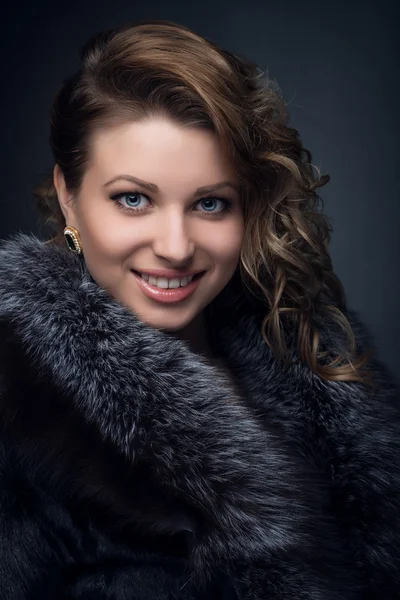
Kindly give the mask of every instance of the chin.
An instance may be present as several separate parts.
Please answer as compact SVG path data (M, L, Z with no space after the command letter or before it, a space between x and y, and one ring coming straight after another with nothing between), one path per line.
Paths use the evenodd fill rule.
M149 311L139 311L131 309L137 315L140 320L152 328L162 330L166 332L177 332L181 330L191 323L198 313L196 312L185 315L178 311L174 314L167 315L167 314L152 315L147 312Z
M194 318L194 316L187 319L178 318L176 319L164 319L157 322L149 322L148 324L153 327L164 331L172 333L177 332L185 328Z

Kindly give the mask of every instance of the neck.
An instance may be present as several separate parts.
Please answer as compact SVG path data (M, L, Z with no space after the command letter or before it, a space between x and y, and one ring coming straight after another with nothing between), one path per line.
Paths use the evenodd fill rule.
M213 358L213 353L208 338L203 311L192 320L192 321L183 328L176 331L168 332L171 335L187 342L190 348L194 353L203 355L207 358Z

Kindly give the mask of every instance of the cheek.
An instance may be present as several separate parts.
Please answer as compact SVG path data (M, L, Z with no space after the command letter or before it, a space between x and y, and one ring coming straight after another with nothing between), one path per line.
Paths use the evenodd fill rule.
M229 266L237 263L239 259L244 237L244 227L242 223L236 223L232 226L228 227L223 231L218 232L213 238L209 240L211 249L212 246L212 253L216 262Z
M121 216L104 203L99 202L97 207L91 206L82 214L81 225L82 242L87 254L90 253L92 260L100 260L110 263L120 260L126 252L127 244L125 232L132 238L132 232L121 220Z

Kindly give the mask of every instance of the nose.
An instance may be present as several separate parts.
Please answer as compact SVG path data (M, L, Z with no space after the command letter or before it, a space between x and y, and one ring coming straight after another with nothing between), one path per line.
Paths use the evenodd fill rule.
M195 250L195 243L191 237L188 224L185 219L183 214L175 214L164 215L160 218L154 231L153 246L153 251L155 255L166 260L173 265L181 265L190 262Z

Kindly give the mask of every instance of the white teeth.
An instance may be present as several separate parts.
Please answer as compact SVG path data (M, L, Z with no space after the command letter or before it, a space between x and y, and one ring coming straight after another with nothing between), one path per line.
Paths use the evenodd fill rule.
M177 278L169 280L168 285L169 288L179 288L180 286L180 282L179 278Z
M156 279L156 283L154 285L163 289L168 289L168 279L163 277L159 277Z
M164 277L158 277L150 276L145 273L140 273L141 277L152 285L153 285L162 289L172 289L182 287L184 287L193 280L193 276L188 276L180 279L178 278L168 279Z

